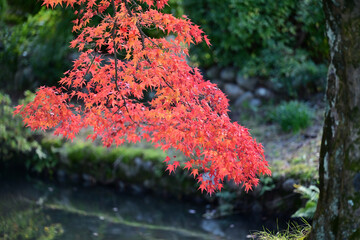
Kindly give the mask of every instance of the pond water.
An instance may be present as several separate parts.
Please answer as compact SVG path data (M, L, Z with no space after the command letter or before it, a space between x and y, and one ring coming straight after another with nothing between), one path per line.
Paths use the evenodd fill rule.
M204 239L208 240L215 239L234 239L239 240L251 238L251 231L262 230L264 225L269 228L275 227L267 225L261 217L255 214L239 215L217 219L206 219L201 216L207 210L205 204L198 204L170 199L152 195L121 193L112 188L100 187L87 187L76 185L62 185L51 182L46 182L29 177L20 179L16 177L11 179L0 179L0 239L22 239L29 235L36 237L28 239L40 239L49 240L53 239L68 240L137 240L143 239L156 240L167 239L173 240L182 239L197 240ZM276 219L268 220L268 223L276 224Z

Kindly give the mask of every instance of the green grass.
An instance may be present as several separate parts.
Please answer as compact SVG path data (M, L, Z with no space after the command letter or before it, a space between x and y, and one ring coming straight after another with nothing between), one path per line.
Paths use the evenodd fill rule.
M301 225L300 225L296 223L289 223L287 229L283 231L274 232L267 230L257 232L253 233L253 239L256 240L303 240L307 236L311 229L311 225L305 220L303 220L303 224Z
M304 129L311 125L313 120L314 114L313 110L304 103L296 101L292 101L288 102L284 102L279 105L274 108L276 109L271 110L268 115L268 119L273 122L278 123L284 132L297 132L302 129Z

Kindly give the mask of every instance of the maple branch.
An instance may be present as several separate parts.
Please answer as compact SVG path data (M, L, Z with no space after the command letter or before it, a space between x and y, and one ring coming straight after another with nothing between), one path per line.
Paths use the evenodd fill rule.
M156 43L147 35L145 34L141 28L141 25L137 22L136 21L136 26L140 34L142 46L142 50L145 50L146 46L145 45L145 38L149 40L152 44L161 49L161 47ZM131 9L130 8L128 3L127 0L123 0L126 9L130 17L134 16ZM169 88L175 91L175 90L171 84L162 76L161 78ZM124 103L124 105L128 113L131 120L135 123L136 122L132 119L126 104L124 96L122 96ZM151 65L152 63L148 56L144 56L145 60ZM115 7L114 0L111 0L113 6L114 12L116 11ZM193 109L191 105L187 101L183 102L190 107L192 109ZM113 33L114 43L115 45L115 41L114 30L113 28ZM115 57L115 76L116 74L116 59ZM117 89L118 89L117 81L116 77L115 81ZM138 4L132 0L133 4ZM114 48L114 54L116 57L116 53ZM114 26L115 26L116 21L115 19Z
M156 43L147 35L145 34L141 28L140 24L137 22L136 21L136 26L140 34L142 46L142 50L145 50L146 46L145 45L145 38L146 38L154 45L161 49L161 47ZM128 13L131 16L129 17L133 17L133 14L126 0L124 0L124 3ZM173 87L170 85L164 77L161 77L167 86L173 90L174 91L175 91ZM150 59L146 56L144 56L145 60L151 65L152 63ZM133 3L137 5L137 3L132 0Z
M121 94L118 84L117 65L117 53L116 36L116 26L117 28L116 19L116 8L114 0L111 0L112 8L113 6L114 16L114 21L112 33L113 43L115 69L115 81L116 89L120 94L124 102L124 107L125 107L130 119L136 124L138 124L138 123L134 121L128 109L125 97ZM125 5L127 5L126 0L125 1Z
M116 21L116 7L114 1L115 0L111 0L112 6L113 6L114 16L114 22L112 34L113 40L114 55L115 67L115 83L117 91L120 91L119 88L117 81L118 80L117 71L117 47L115 37L116 39L116 26L117 28Z
M149 36L145 34L141 28L140 24L137 21L136 24L135 24L140 34L141 38L141 39L143 50L145 49L145 45L144 38L147 38L151 43L159 48L162 48L152 40ZM133 14L126 0L124 0L125 6L129 15L131 16L129 17L133 17ZM133 1L132 1L136 6L137 4L137 3Z
M104 14L102 13L97 13L97 16L101 18L101 19L105 19L106 18Z
M166 85L174 91L175 91L173 87L169 84L167 80L162 76L161 78L162 78Z
M127 2L127 0L123 0L124 3L128 13L130 16L130 17L134 17L133 16L132 12Z
M134 5L139 6L136 2L137 1L132 0L131 1Z
M138 125L138 123L133 120L128 108L127 105L125 97L121 94L121 96L124 102L123 106L124 106L129 116L130 120L134 123Z
M94 54L93 57L83 77L83 79L87 80L85 78L87 74L88 74L91 67L96 57L94 52Z
M144 37L148 39L151 43L161 49L160 45L159 45L152 40L149 36L144 33L138 23L136 25L140 33L142 39L142 43L144 41L143 39Z

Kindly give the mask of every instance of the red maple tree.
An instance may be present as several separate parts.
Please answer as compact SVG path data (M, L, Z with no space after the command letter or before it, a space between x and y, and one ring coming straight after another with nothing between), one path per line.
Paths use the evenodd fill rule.
M25 106L17 106L14 113L22 116L26 125L33 129L46 129L55 128L55 134L60 134L72 140L82 128L93 127L93 133L88 137L92 139L101 138L104 146L120 145L126 141L135 142L144 139L165 150L171 147L181 151L189 160L184 165L199 182L201 191L206 190L209 194L221 189L226 178L238 184L244 184L246 191L257 185L259 175L271 173L265 160L262 145L257 143L250 135L247 129L235 122L231 122L228 115L228 100L215 84L205 81L197 68L190 67L186 61L189 45L204 41L209 45L209 41L200 28L192 23L187 17L177 18L170 14L165 14L160 11L169 0L43 0L44 5L53 7L59 4L74 7L77 18L74 22L73 30L79 34L71 43L71 48L77 48L81 54L74 64L73 68L65 73L65 77L60 80L61 87L39 87L34 100ZM149 37L144 31L155 27L166 35L173 35L172 39ZM180 166L179 162L167 157L165 160L169 174ZM95 19L101 22L97 26L90 23ZM154 95L151 99L146 95L150 92ZM72 103L77 99L77 105Z

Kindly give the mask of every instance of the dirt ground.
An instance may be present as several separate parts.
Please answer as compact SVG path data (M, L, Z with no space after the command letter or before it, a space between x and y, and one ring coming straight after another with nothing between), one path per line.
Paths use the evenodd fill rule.
M269 162L271 169L273 173L283 175L289 173L294 175L306 173L306 175L313 175L313 179L317 179L319 153L320 149L324 114L324 104L322 100L317 100L310 104L315 114L311 126L296 133L291 132L287 133L283 132L277 124L273 123L267 123L263 121L264 117L264 113L261 109L254 113L249 118L243 119L240 118L241 113L237 112L233 113L234 117L238 116L238 122L249 129L252 136L260 143L264 146L266 160ZM311 177L309 176L301 176L304 178Z

